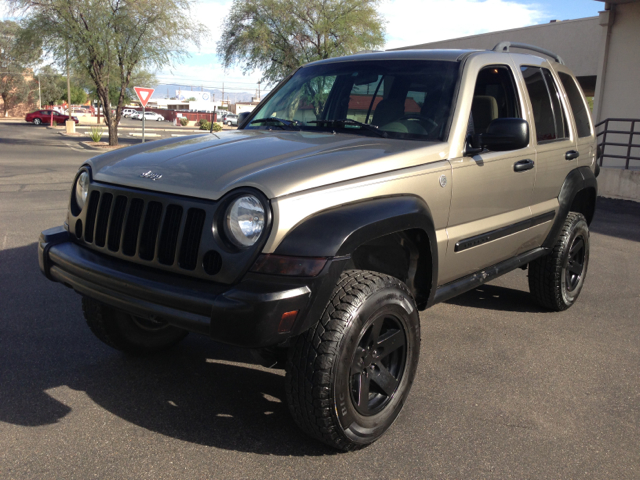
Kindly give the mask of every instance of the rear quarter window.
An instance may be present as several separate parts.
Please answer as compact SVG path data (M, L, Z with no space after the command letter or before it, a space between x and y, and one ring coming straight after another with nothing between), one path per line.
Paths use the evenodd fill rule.
M576 125L578 137L586 137L591 136L591 130L588 110L578 87L574 79L568 74L560 72L559 75L561 81L568 96L570 106L573 113Z

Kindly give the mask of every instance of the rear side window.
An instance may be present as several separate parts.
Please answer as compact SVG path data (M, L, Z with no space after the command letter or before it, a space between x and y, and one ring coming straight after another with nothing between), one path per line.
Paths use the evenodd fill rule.
M587 108L574 79L570 75L561 72L559 75L562 83L567 94L572 111L575 119L578 137L587 137L591 135L591 130Z
M521 69L531 101L536 129L537 142L541 143L569 138L569 131L567 125L566 117L561 104L560 99L559 91L549 70L538 67L523 66Z

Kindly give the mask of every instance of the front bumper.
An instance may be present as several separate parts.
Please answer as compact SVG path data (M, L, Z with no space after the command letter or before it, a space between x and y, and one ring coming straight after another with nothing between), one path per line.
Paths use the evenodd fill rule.
M64 227L57 227L41 232L38 248L39 266L48 279L65 284L81 294L139 316L160 318L177 327L211 336L215 340L235 345L254 348L276 345L306 330L321 313L346 263L346 258L330 260L320 274L314 278L286 277L249 273L236 285L227 285L205 281L138 265L92 251L75 243ZM277 332L283 313L299 310L292 329L287 332Z

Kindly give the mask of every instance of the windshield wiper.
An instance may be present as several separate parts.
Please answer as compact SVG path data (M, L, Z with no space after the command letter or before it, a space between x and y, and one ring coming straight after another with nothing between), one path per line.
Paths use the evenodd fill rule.
M250 124L257 123L277 122L281 128L286 128L284 127L291 129L300 130L299 126L300 122L296 120L289 120L283 119L276 117L263 117L265 118L256 119L251 121Z
M325 123L335 127L336 126L352 125L359 126L369 131L371 131L382 137L388 137L387 132L380 130L377 125L368 124L351 119L334 119L330 120L318 120L306 122L307 123L316 123L321 124Z

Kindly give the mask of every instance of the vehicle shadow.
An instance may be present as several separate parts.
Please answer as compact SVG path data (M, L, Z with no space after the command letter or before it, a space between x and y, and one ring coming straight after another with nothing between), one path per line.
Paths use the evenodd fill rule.
M596 208L594 220L590 226L591 231L597 233L633 241L640 242L640 203L628 200L614 199L601 197L597 197Z
M479 308L498 311L503 311L529 313L539 313L548 311L536 304L528 292L520 290L489 284L485 284L472 290L447 301L446 303L461 306L473 308Z
M148 357L129 357L104 345L91 334L82 317L79 295L62 285L49 282L39 271L35 243L27 246L0 251L0 287L2 307L0 311L0 421L28 427L54 424L72 412L74 401L59 402L60 386L83 392L98 406L128 422L172 438L207 446L261 454L305 456L334 454L333 450L309 438L298 429L288 411L285 400L283 371L264 369L254 364L250 352L216 343L193 333L171 351Z

